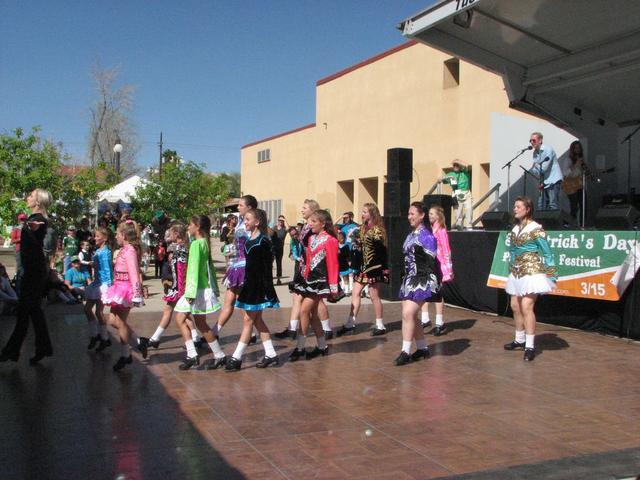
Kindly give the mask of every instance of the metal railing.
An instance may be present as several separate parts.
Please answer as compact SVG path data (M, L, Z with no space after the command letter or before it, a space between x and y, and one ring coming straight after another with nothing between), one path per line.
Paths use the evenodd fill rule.
M499 196L499 190L502 183L498 183L480 198L472 207L472 212L490 196L494 193L494 198L487 210L488 211L496 210L501 203ZM481 216L472 221L472 226L475 226L481 220Z

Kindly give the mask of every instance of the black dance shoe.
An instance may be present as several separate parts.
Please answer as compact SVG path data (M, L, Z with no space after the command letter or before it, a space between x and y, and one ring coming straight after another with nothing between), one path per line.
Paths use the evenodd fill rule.
M206 348L207 344L206 340L204 337L200 337L199 340L193 342L196 349L202 349Z
M534 360L536 355L535 350L534 348L525 348L524 355L524 360L527 361L532 361Z
M289 357L289 361L292 362L298 361L304 354L305 356L305 349L301 349L295 348L292 352Z
M386 328L381 329L376 327L372 330L371 335L372 336L378 336L385 335L387 332Z
M333 339L334 335L333 331L331 330L325 330L324 333L325 340L329 340Z
M225 366L227 361L227 357L225 356L226 357L216 358L210 360L204 364L204 369L207 370L215 370L217 369Z
M113 371L119 371L123 369L127 364L131 364L132 362L132 356L130 355L126 357L121 356L118 360L113 366Z
M431 325L431 320L429 320L425 322L421 322L421 325L423 329Z
M286 338L296 339L297 335L297 331L290 330L287 326L283 331L275 333L273 336L279 339L288 339Z
M513 341L509 343L504 345L504 349L510 351L518 349L524 349L525 347L525 343L517 342L518 341Z
M226 361L225 367L225 371L230 372L235 371L239 371L241 370L242 360L239 360L233 357L229 357Z
M101 339L99 340L99 344L95 351L98 352L100 352L104 350L112 345L111 341L109 338L105 340Z
M329 352L329 350L328 346L323 349L320 349L320 348L316 346L313 350L309 351L306 352L305 356L306 360L310 360L319 356L327 356Z
M402 351L399 356L395 359L395 365L398 366L402 366L407 364L411 362L411 355L410 355L404 351Z
M422 359L426 359L430 357L430 352L428 348L423 348L425 349L420 349L416 350L412 355L411 353L411 361L418 361Z
M439 326L437 326L434 328L433 335L436 336L440 336L444 334L445 332L445 326L443 325Z
M17 362L19 358L19 354L13 355L8 354L3 352L4 353L0 354L0 362L5 362L10 361Z
M29 364L33 366L37 365L43 358L53 356L53 351L49 350L45 352L35 352L37 353L33 357L29 359Z
M271 365L275 366L279 365L279 359L277 355L276 356L270 357L265 356L265 357L256 364L256 368L266 368L270 366Z
M142 354L143 359L147 359L148 354L149 339L146 337L139 337L138 339L138 343L137 347L138 351Z
M90 350L91 350L96 347L100 340L100 337L97 335L91 337L87 349Z
M343 325L337 330L336 335L338 337L349 334L355 334L356 329L355 325L350 327Z
M197 355L194 357L185 357L182 364L180 364L178 368L183 371L189 370L191 368L199 365L199 356Z
M158 340L149 339L148 342L148 347L153 347L154 349L158 349L160 344L160 341Z
M250 339L249 341L249 345L256 344L257 342L257 335L253 334Z

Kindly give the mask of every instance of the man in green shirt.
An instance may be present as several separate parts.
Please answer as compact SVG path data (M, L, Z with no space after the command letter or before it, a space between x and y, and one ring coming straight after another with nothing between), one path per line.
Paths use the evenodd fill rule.
M63 271L64 275L71 267L71 257L78 255L79 245L78 240L76 236L76 228L73 224L67 228L67 236L64 237L63 242L64 264Z
M453 196L457 203L457 207L454 207L455 215L455 227L459 229L465 228L472 229L472 208L473 202L470 189L470 178L468 166L464 165L459 159L455 159L452 163L453 169L441 178L440 181L450 185L453 191Z

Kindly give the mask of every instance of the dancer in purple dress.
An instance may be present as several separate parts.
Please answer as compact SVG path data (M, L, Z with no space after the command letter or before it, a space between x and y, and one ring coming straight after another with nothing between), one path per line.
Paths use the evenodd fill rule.
M440 300L441 275L436 256L437 248L437 242L429 227L424 224L426 211L422 202L413 202L409 208L408 219L413 230L408 235L403 245L405 273L398 297L402 300L402 351L394 362L398 366L429 357L430 353L428 349L418 314L424 302ZM411 355L411 346L414 339L416 343L416 351Z

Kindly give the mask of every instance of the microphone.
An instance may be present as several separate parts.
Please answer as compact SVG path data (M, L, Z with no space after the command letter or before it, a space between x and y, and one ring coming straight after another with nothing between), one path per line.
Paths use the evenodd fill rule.
M534 148L530 145L526 147L527 148L522 149L520 153L523 153L528 150L532 150Z

